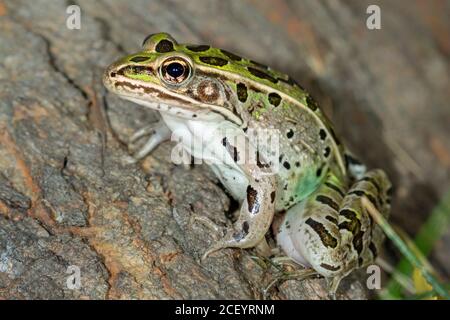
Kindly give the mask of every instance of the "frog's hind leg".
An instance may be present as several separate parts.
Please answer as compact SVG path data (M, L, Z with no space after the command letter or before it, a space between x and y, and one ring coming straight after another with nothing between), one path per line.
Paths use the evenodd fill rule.
M374 223L366 208L363 207L361 198L366 197L386 219L390 211L390 194L392 190L391 184L385 172L379 169L375 169L364 174L362 178L355 182L347 193L340 207L340 214L339 225L341 236L351 247L357 254L358 261L358 267L366 266L374 261L380 248L381 243L384 238L384 234L382 230L378 225Z
M282 274L275 275L274 279L264 288L263 293L263 297L265 300L269 298L268 297L270 291L274 286L278 284L279 285L288 280L294 280L301 281L312 277L319 276L320 276L314 269L310 268L306 268L304 269L300 269L292 271L287 271L280 273Z
M388 191L391 185L382 170L373 170L366 173L351 186L350 190L346 190L345 183L330 172L323 185L309 198L289 210L277 236L278 242L286 253L300 263L311 266L328 280L330 296L334 296L340 281L354 269L366 265L374 260L378 246L381 242L381 233L371 220L361 203L361 197L366 196L385 216L389 211Z
M348 256L348 250L341 238L339 226L339 208L345 196L346 189L344 180L343 182L335 175L329 172L323 184L309 197L295 206L289 209L277 235L277 243L282 247L286 254L302 265L310 266L320 274L327 278L332 278L342 275L348 267L343 264L349 258L351 259L346 263L353 263L353 258Z

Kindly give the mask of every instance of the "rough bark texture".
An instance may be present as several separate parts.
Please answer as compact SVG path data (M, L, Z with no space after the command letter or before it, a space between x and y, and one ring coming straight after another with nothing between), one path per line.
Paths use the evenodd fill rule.
M118 1L76 1L82 10L82 30L69 30L66 26L66 7L75 1L0 1L0 298L64 298L112 299L123 298L156 299L191 298L261 298L263 289L274 277L273 269L266 270L251 258L253 251L228 249L220 251L203 263L198 260L204 250L220 236L201 224L191 222L194 214L204 216L223 226L231 223L226 216L233 204L206 166L186 168L170 164L171 145L166 143L139 165L124 165L121 160L128 154L124 143L134 130L154 120L152 112L105 93L100 80L102 70L119 56L136 51L146 35L159 31L169 32L181 42L206 43L225 48L289 73L313 94L336 124L336 129L369 166L387 169L397 189L391 219L413 235L449 185L450 152L449 63L450 48L449 1L257 1ZM325 281L320 278L301 282L289 280L271 291L270 299L326 299ZM345 279L339 291L339 298L367 298L364 271ZM448 233L431 259L443 276L449 274L449 239ZM379 4L382 15L382 30L369 31L366 27L366 9L369 4ZM66 288L67 268L72 265L81 267L82 285L77 291ZM107 111L108 127L101 122L102 107ZM102 136L106 131L107 147L102 149Z

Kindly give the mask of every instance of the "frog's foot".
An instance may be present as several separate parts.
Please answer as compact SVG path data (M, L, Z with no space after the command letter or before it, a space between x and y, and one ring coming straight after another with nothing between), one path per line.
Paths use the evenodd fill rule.
M336 276L334 277L325 279L327 280L327 286L328 296L330 300L336 300L336 293L340 283L344 276Z
M226 233L225 237L207 249L202 258L202 260L206 259L210 254L221 249L232 247L244 249L257 246L257 252L265 256L270 255L272 252L265 239L265 235L271 224L273 212L261 213L260 217L251 216L244 211L249 207L244 203L241 209L241 212L238 220L234 225L236 229L230 230Z
M315 277L319 275L314 269L310 268L304 268L306 269L302 269L291 271L285 271L281 272L281 274L275 276L275 279L270 282L263 291L263 298L266 300L268 297L270 291L275 285L283 283L285 281L289 280L293 280L302 281L308 278Z
M193 222L199 222L203 224L210 229L214 231L214 234L220 234L221 230L221 227L206 217L197 215L198 214L193 214L192 219Z
M169 139L171 134L170 130L162 120L159 120L158 122L142 128L137 131L130 137L129 142L129 148L132 149L133 144L140 139L145 136L151 135L147 142L131 157L126 157L125 162L130 164L135 163L142 159L154 150L160 143Z

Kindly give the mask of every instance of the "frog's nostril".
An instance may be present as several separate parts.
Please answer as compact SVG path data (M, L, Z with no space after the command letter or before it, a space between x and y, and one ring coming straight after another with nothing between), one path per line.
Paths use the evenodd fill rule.
M110 75L111 79L112 78L116 77L117 73L115 72L111 72Z

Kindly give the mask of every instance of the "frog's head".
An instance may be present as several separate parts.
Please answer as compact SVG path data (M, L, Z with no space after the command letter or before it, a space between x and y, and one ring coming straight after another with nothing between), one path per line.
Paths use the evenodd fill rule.
M169 35L165 33L159 33L148 36L143 43L143 51L127 56L109 66L104 74L103 81L106 87L113 92L124 98L159 111L172 113L180 117L206 119L217 119L217 116L221 116L237 124L241 124L243 120L234 112L233 103L233 95L232 88L227 84L226 77L215 71L229 63L225 56L209 46L200 46L180 45ZM204 52L210 50L214 51L205 55Z

